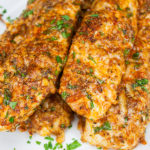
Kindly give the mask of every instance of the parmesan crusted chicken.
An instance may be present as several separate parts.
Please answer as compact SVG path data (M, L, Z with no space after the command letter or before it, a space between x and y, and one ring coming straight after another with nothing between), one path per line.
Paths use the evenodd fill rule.
M81 1L67 0L36 0L29 4L26 9L18 20L12 25L10 25L8 29L1 38L1 45L0 45L2 56L0 67L0 130L13 130L21 122L27 120L30 115L32 115L36 107L38 107L48 94L53 94L56 90L55 84L58 77L65 63L67 57L66 57L70 42L72 33L77 21L78 12L80 11L80 7Z
M150 42L150 1L148 0L139 0L138 28L137 37L136 37L134 49L125 49L124 53L126 64L126 71L124 77L123 75L122 83L118 92L118 104L111 107L106 116L102 118L98 121L93 121L86 119L85 124L83 128L82 139L85 142L89 142L90 144L105 148L119 149L124 150L128 150L132 149L140 142L144 144L146 143L144 139L144 135L146 126L148 122L148 118L149 113L148 109L149 99L148 73L149 58ZM136 5L128 5L136 8ZM119 11L123 10L121 6ZM132 14L131 18L134 15Z
M77 32L74 39L69 53L69 57L64 70L59 91L62 97L76 113L89 119L97 120L103 117L112 104L116 104L119 102L116 100L117 96L117 90L122 78L123 73L125 69L125 64L123 52L125 49L129 49L133 48L133 43L136 30L136 1L134 0L95 0L90 11L86 15L83 20L81 26Z
M67 104L62 100L60 96L56 94L57 95L53 95L45 100L43 103L35 112L29 119L29 120L24 123L22 123L20 129L23 131L28 130L30 134L37 133L41 135L42 136L49 136L52 134L56 135L57 137L57 142L61 143L62 142L64 141L64 132L65 128L69 127L73 118L73 114L71 110Z

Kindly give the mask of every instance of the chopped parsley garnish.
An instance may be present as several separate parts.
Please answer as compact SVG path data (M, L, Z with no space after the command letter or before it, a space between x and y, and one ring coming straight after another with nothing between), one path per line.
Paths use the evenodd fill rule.
M51 111L55 111L57 109L55 107L51 107L50 109Z
M148 94L148 89L145 87L143 86L148 84L148 79L139 79L141 80L136 80L136 81L133 85L132 83L132 88L135 89L135 88L140 86L142 90L147 92Z
M23 17L26 18L30 15L34 14L33 13L33 10L25 10L23 13Z
M3 15L7 13L7 10L5 8L2 12Z
M62 92L61 95L62 99L65 100L66 100L67 96L70 95L66 92Z
M94 108L94 104L92 100L90 103L91 110L92 109Z
M124 120L126 124L128 120L128 117L125 117Z
M32 89L37 90L37 88L36 87L32 87Z
M42 143L40 141L36 141L36 144L39 145Z
M117 5L117 10L122 10L118 4Z
M82 145L76 140L74 140L71 144L67 144L67 150L72 150L76 149Z
M10 18L12 17L8 16L7 19L8 22L12 24L14 20Z
M125 63L126 65L130 64L130 62L126 60Z
M123 34L124 34L125 36L127 31L124 29L122 29Z
M27 144L31 144L31 143L28 139Z
M54 18L50 23L50 24L54 24L56 20Z
M8 112L7 110L5 117L6 120L8 117Z
M67 88L70 89L74 89L78 87L75 85L68 84Z
M92 61L96 64L96 62L92 56L90 54L88 58L89 59Z
M98 83L101 84L105 83L104 82L104 80L102 80L98 79Z
M56 59L57 63L62 63L62 60L60 56L56 56Z
M10 93L9 89L5 88L7 89L4 89L4 102L3 100L4 105L8 105L10 101L11 97L11 91Z
M54 35L52 38L51 36L51 41L59 40L58 39L58 37L57 39Z
M95 127L94 129L94 133L96 133L102 130L111 130L111 126L109 122L107 121L106 123L105 121L101 127Z
M92 72L93 74L93 69L92 68L89 69L91 74Z
M74 53L76 52L71 53L73 54L73 59L75 59L76 54Z
M32 138L32 136L29 136L30 141Z
M62 35L64 38L68 38L70 35L70 33L67 33L65 30L63 33L62 31Z
M140 54L138 53L140 52L137 52L133 54L132 57L134 59L138 59Z
M72 129L72 125L71 125L67 127L70 129L71 127Z
M80 59L77 59L77 63L79 64L80 63Z
M67 21L71 20L69 19L71 18L67 15L64 15L61 17Z
M127 56L129 54L130 50L131 49L125 49L124 52L124 56Z
M91 17L98 17L100 15L96 14L92 14Z
M14 121L14 117L10 117L9 120L10 123L13 123Z
M65 128L65 124L61 124L61 128Z
M129 18L133 16L133 13L128 13L127 16L127 18Z
M54 141L54 139L52 137L48 136L43 139L47 140Z
M30 4L34 2L36 0L28 0L28 4Z
M17 104L17 102L10 102L9 106L13 109L15 109L15 108Z
M6 71L5 70L3 75L5 80L6 79L9 77L9 73Z

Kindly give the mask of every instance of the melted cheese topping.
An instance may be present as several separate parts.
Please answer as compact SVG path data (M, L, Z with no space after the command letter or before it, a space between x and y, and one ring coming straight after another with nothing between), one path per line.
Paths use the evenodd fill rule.
M65 67L61 82L60 88L59 92L69 105L76 113L89 119L97 120L105 115L105 114L112 104L117 104L117 90L122 78L125 68L124 53L123 55L124 50L133 48L133 40L136 30L136 9L131 7L136 5L134 1L127 1L126 3L120 0L119 2L106 0L107 1L101 0L103 1L94 1L91 11L85 16L82 22L81 26L78 30L72 44L69 54L69 58Z

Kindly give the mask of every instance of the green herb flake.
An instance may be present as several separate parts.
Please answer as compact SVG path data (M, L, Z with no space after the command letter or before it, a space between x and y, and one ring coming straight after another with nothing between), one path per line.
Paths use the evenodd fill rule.
M138 53L140 52L137 52L133 54L132 57L134 59L138 59L140 54Z
M28 4L32 4L35 0L28 0Z
M40 141L36 141L36 144L39 145L42 143Z
M126 124L128 121L128 117L125 117L124 120Z
M71 18L67 15L63 15L62 18L67 21L71 20L69 19Z
M104 80L98 79L98 82L99 84L103 84L104 82Z
M4 70L4 75L3 73L4 79L7 79L9 77L9 73L5 71Z
M25 10L23 13L23 17L26 18L33 14L33 10Z
M64 91L64 92L61 93L61 96L63 100L67 100L65 99L70 95L68 93Z
M14 117L10 117L9 120L10 123L14 123Z
M146 87L142 86L141 89L146 92L149 93L149 91Z
M27 144L31 144L31 143L28 139Z
M124 56L127 56L129 54L130 50L131 49L125 49L124 52Z
M52 137L48 136L44 138L45 140L54 141L54 139Z
M5 117L5 119L7 119L9 114L8 115L8 111L7 110Z
M76 55L74 51L72 54L73 56L73 58L74 60Z
M67 127L70 129L71 127L72 129L72 125L71 125Z
M57 109L55 107L51 107L50 109L51 111L55 111Z
M15 108L17 104L17 102L10 102L9 105L12 109L16 109Z
M102 130L111 130L111 126L109 122L107 121L106 123L105 121L101 127L95 127L94 129L94 133L96 133Z
M99 15L97 14L93 14L89 16L93 17L99 17Z
M61 128L65 128L65 124L61 124Z
M80 63L80 59L77 59L77 63L79 64Z
M92 61L96 64L96 62L92 56L90 54L88 58L89 59Z
M67 144L67 150L73 150L78 148L82 145L76 140L74 140L71 144Z
M92 109L94 108L94 104L92 100L90 103L91 110Z
M133 13L127 13L127 18L129 18L133 16Z
M68 84L67 88L70 89L74 89L78 87L75 85Z
M117 10L123 10L119 7L121 6L117 4Z
M64 38L68 38L70 35L70 33L67 33L65 30L63 33L62 31L62 35Z
M10 18L12 17L9 16L6 18L9 23L12 24L14 20Z
M29 136L30 141L32 138L32 136Z
M7 13L7 10L5 8L2 12L3 15Z
M59 39L58 38L54 36L52 38L51 36L51 41L55 41Z
M53 19L50 23L50 24L54 24L56 20L57 19Z
M33 90L37 90L37 88L36 87L32 87Z
M62 65L62 60L60 56L56 56L56 59L57 63L61 63Z
M8 105L10 101L11 97L11 91L10 93L9 89L5 88L7 89L4 89L4 100L3 101L4 105Z

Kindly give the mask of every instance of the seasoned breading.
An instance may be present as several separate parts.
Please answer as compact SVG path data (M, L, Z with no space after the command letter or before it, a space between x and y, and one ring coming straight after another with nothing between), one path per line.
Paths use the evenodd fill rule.
M20 128L22 132L28 130L30 134L37 133L42 136L49 136L52 134L56 135L57 137L57 142L62 143L64 140L64 130L71 125L71 121L73 120L73 114L71 110L67 104L62 100L60 96L56 94L57 95L53 95L45 100L44 102L35 112L26 122L22 123Z
M127 65L125 75L124 75L121 87L119 91L119 104L111 107L106 116L100 120L96 122L87 119L85 122L85 126L83 127L82 140L91 144L102 147L107 148L126 150L132 149L140 142L146 144L144 135L146 126L148 122L149 114L149 98L148 73L150 54L149 56L150 44L150 8L149 10L150 4L150 0L139 0L139 6L138 29L138 33L136 38L135 43L134 49L125 52L125 56L126 64Z
M125 63L123 53L124 49L131 49L133 46L133 41L136 30L136 1L134 0L128 1L120 0L113 1L115 0L95 0L92 6L91 10L84 18L80 28L77 32L70 50L68 60L64 69L59 92L72 109L74 111L80 115L90 119L96 120L103 117L112 104L116 104L117 90L122 78L123 73L125 69Z
M75 27L77 20L78 12L80 11L80 7L81 1L67 0L35 0L33 4L29 4L27 10L25 10L20 18L12 25L10 25L8 30L1 37L8 37L8 44L4 45L0 51L5 52L5 54L2 60L2 64L0 66L1 73L0 74L0 126L1 124L0 130L12 130L21 122L27 120L30 115L34 112L36 107L38 107L48 94L53 94L56 90L55 84L59 74L62 70L66 60L67 51L69 47L71 36ZM15 47L9 50L9 45ZM11 45L10 42L16 43Z

